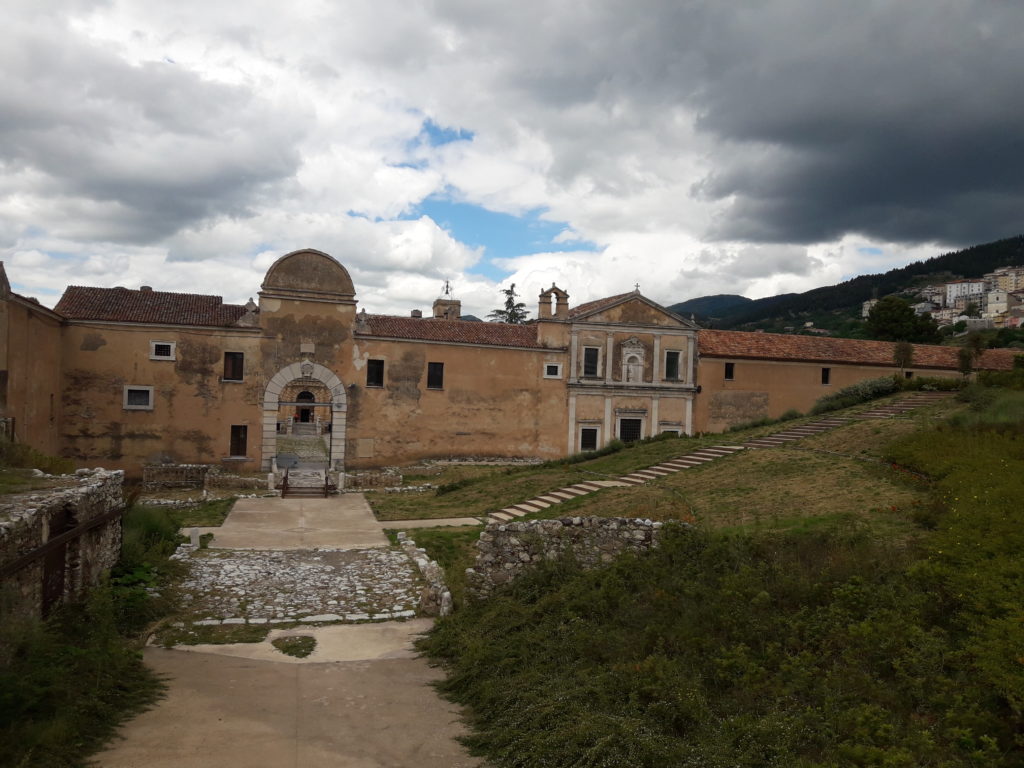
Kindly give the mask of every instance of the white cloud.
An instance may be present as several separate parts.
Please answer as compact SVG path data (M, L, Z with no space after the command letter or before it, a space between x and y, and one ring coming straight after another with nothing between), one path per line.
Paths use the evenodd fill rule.
M986 230L993 239L1022 229L1021 174L1009 149L1022 106L1014 91L1022 58L1011 31L1021 12L1011 7L972 8L955 0L908 0L898 8L875 3L855 12L802 0L770 0L756 8L659 0L562 4L531 0L501 5L449 0L247 3L245 9L215 0L152 4L83 1L12 3L0 40L0 249L12 281L50 300L66 283L151 284L156 288L222 293L230 301L245 301L276 256L306 245L327 251L347 265L371 311L400 311L432 301L444 279L453 279L468 311L483 315L501 301L495 283L472 272L484 254L412 211L432 193L514 215L540 210L543 219L566 223L556 243L591 242L598 251L524 253L501 262L531 307L536 292L555 281L580 302L633 288L667 304L718 291L758 296L812 287L936 254ZM421 130L425 119L472 132L472 140L429 146ZM880 31L901 44L873 47ZM999 120L986 116L985 104L998 106ZM968 88L964 109L953 95Z

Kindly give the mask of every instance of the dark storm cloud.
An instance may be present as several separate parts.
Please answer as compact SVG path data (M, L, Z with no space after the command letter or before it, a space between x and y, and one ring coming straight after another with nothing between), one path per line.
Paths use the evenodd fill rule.
M154 242L195 221L217 213L242 214L266 184L292 175L300 162L295 147L301 121L284 121L248 89L209 82L168 62L131 65L97 45L92 45L56 27L53 18L22 27L0 50L0 161L7 173L21 172L30 180L21 192L47 198L54 230L65 236L138 243Z
M626 4L599 3L490 7L483 15L476 3L439 2L439 12L462 33L463 46L488 62L521 120L535 123L557 147L551 173L565 184L602 166L602 157L627 154L655 136L666 156L684 149L665 128L677 108L694 115L699 134L714 142L705 155L712 170L694 189L703 200L729 202L728 209L707 234L715 238L807 243L831 240L850 232L892 241L968 243L1024 230L1024 155L1019 126L1024 124L1024 101L1018 95L1024 64L1024 4L962 0L880 0L852 3L805 0L723 3L649 0ZM575 121L573 109L591 107ZM616 180L606 177L600 182L614 189Z
M1024 119L1024 103L1016 95L1024 62L1018 34L1024 26L1024 6L1006 3L906 2L847 4L774 4L773 13L749 11L717 27L724 48L742 53L731 60L711 58L713 69L700 98L700 128L732 143L736 156L721 155L718 169L701 188L712 199L734 194L735 205L716 230L721 237L812 243L856 232L894 241L940 240L956 243L976 242L1024 230L1024 148L1017 128Z

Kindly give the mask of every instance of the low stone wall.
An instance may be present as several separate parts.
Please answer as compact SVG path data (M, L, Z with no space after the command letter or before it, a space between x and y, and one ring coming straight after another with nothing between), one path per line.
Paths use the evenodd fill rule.
M383 489L401 486L403 480L401 472L396 469L385 469L380 471L349 472L344 474L344 487L349 490L366 489Z
M583 567L592 568L608 563L624 552L645 552L656 546L662 523L648 520L623 518L567 517L566 518L489 524L477 543L477 556L473 568L467 569L467 586L470 594L476 597L486 597L496 588L512 581L538 562L556 559L564 554L571 554Z
M153 491L173 489L202 489L211 466L200 464L168 464L166 465L148 465L143 467L143 490L148 491Z
M407 536L407 532L398 532L397 537L400 545L417 566L426 583L421 593L419 611L425 615L434 616L445 616L451 613L453 605L452 597L444 581L444 572L438 563L429 558L425 549L417 547L415 541Z
M121 521L119 511L123 506L122 488L124 475L122 471L79 469L71 487L0 497L0 568L4 574L1 597L3 610L14 615L39 616L97 584L119 558L121 546ZM99 523L27 562L22 560L62 534L83 527L101 519ZM7 573L21 562L25 564Z
M205 482L202 487L206 490L264 490L268 484L265 476L247 477L223 472L213 466L205 477Z

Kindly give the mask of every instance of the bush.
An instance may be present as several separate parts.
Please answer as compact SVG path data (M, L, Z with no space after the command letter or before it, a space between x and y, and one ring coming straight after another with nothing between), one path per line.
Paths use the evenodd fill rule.
M10 467L30 469L38 469L49 474L67 474L74 471L74 463L69 459L50 456L23 444L0 439L0 465Z
M473 733L466 741L473 751L500 766L728 766L923 765L966 766L984 764L1012 743L1012 733L993 710L951 694L971 690L970 670L958 665L953 637L935 621L934 597L907 576L915 551L862 533L839 530L825 533L733 535L669 528L661 546L644 557L626 556L604 570L583 572L568 562L545 563L488 601L472 603L439 624L421 646L450 669L441 691L469 708Z
M2 617L0 624L0 765L28 768L77 768L85 764L85 756L101 747L124 720L158 700L164 684L142 662L139 652L117 632L117 616L120 611L114 591L106 587L94 589L85 602L64 607L44 623Z
M861 381L818 399L810 411L811 416L849 407L898 392L901 388L900 381L890 376L880 378Z
M576 453L560 459L550 460L534 466L524 467L524 469L553 468L580 463L616 453L627 447L627 444L618 439L614 439L601 448L593 451L587 451ZM666 437L674 437L674 435L669 435Z

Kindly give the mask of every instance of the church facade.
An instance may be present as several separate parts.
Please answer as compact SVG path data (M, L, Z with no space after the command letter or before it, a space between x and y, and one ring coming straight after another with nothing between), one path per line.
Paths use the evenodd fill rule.
M256 303L225 305L218 296L169 293L150 289L69 287L53 311L11 291L0 266L0 413L19 440L87 466L121 468L136 474L148 463L218 463L242 471L269 471L294 435L322 434L326 461L336 470L405 464L433 457L556 457L598 448L615 438L629 441L664 433L718 432L739 421L778 415L790 408L805 410L828 389L894 371L891 344L703 330L635 291L571 307L568 293L554 285L539 294L537 320L523 325L462 321L457 300L438 298L428 317L375 315L359 308L349 272L327 254L307 248L281 257L267 272ZM955 349L919 346L914 371L957 376ZM993 349L986 359L987 367L1011 367L1012 356Z

